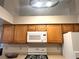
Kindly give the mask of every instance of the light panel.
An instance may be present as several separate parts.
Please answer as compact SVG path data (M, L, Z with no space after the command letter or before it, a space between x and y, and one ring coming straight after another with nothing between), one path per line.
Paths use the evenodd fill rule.
M58 3L60 1L58 0L31 0L31 5L32 7L41 8L51 7Z

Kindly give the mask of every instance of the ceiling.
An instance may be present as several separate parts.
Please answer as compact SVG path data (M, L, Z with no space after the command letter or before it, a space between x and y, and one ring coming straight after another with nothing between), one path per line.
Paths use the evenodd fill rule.
M20 16L44 16L57 15L71 15L76 13L72 11L75 11L75 5L74 0L60 0L59 4L53 7L47 8L34 8L30 6L30 0L20 0L20 4L19 13Z
M60 1L56 6L48 8L35 8L31 7L30 2L30 0L5 0L5 1L4 5L5 3L4 8L10 12L12 14L16 16L16 15L23 16L48 16L61 15L76 15L76 9L75 4L75 0L58 0Z

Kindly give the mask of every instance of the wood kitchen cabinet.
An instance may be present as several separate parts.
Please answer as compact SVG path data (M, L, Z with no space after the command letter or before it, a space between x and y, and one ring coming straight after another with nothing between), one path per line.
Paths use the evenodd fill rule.
M47 25L47 29L48 39L48 43L62 43L62 34L61 25Z
M14 43L26 43L27 41L27 26L25 25L15 25L15 29L14 32L15 30L14 35Z
M63 33L68 32L73 32L74 30L73 24L63 24L62 27Z
M47 31L47 25L28 25L28 31Z
M27 31L47 31L48 44L49 43L62 43L63 41L62 37L63 33L71 31L72 32L79 32L79 24L53 24L49 25L45 24L36 24L32 25L34 24L24 25L14 25L6 24L8 25L4 25L3 30L3 42L6 43L19 43L17 44L21 43L19 44L23 43L22 44L27 42Z
M74 32L79 32L79 24L74 24Z
M12 25L3 25L3 43L13 43L13 38L14 30L14 26Z
M47 25L36 25L36 31L47 31Z
M28 25L28 31L36 31L36 25Z

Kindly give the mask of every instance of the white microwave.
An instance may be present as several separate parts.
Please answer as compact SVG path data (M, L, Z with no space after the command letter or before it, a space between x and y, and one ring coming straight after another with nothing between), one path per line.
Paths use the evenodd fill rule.
M32 32L27 32L27 42L47 42L47 31L34 31Z

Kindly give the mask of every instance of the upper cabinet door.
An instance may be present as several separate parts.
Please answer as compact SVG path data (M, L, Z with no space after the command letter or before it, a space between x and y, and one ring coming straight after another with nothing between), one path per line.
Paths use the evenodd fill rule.
M28 25L28 31L47 31L47 25Z
M28 25L28 31L36 31L36 25Z
M48 43L62 43L62 36L61 25L47 25L47 29L48 37Z
M6 43L13 43L13 36L14 30L14 26L10 25L4 25L3 28L3 42Z
M79 32L79 24L74 24L74 32Z
M15 29L14 38L14 43L26 43L27 39L27 26L25 25L15 25Z
M73 32L74 26L73 28L73 24L68 24L70 25L67 24L66 24L62 25L62 27L63 33L68 32Z
M47 31L47 25L36 25L36 31Z

